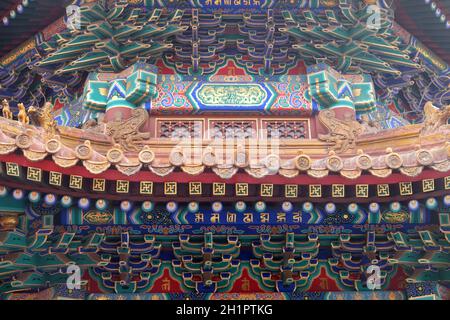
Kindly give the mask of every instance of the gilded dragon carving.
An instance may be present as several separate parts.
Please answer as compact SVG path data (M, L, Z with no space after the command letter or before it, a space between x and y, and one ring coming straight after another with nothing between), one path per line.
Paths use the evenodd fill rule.
M322 124L328 129L329 133L327 134L319 134L319 139L334 144L330 149L335 151L341 153L345 152L350 149L354 149L356 146L356 140L358 136L364 132L364 127L350 116L346 116L344 120L337 119L334 110L322 110L319 114L319 119Z
M448 120L450 117L450 104L440 109L434 106L431 102L427 102L424 107L424 124L421 133L423 134L427 134L436 132L441 127L447 124Z
M46 102L43 107L39 109L32 106L29 108L28 112L30 119L34 125L42 127L45 131L48 137L54 136L58 132L57 123L52 114L53 106L50 102Z
M139 130L147 121L149 117L148 113L145 109L141 108L137 108L132 111L132 116L128 119L124 121L115 121L107 123L106 128L106 134L113 139L114 144L118 144L122 146L126 151L139 151L140 149L139 145L143 144L144 140L149 139L151 134L139 132Z

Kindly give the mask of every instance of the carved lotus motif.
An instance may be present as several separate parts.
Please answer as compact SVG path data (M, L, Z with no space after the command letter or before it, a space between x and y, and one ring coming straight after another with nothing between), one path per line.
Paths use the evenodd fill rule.
M145 164L149 164L153 161L155 157L155 153L146 146L139 154L138 157L140 162Z
M311 160L309 156L305 155L300 155L296 158L295 163L296 167L300 170L302 171L306 171L310 169L312 161Z
M53 154L58 152L61 148L61 143L59 140L55 139L52 139L46 142L46 151L49 153Z
M343 162L341 158L337 156L332 156L327 159L327 167L330 171L337 172L343 169Z
M403 160L399 154L395 153L390 153L390 154L386 156L386 162L389 168L394 169L398 169L402 166L403 162Z
M423 149L418 151L417 150L416 157L418 162L422 165L427 166L433 164L434 158L433 160L433 156L430 151L424 150Z
M89 141L87 141L82 145L80 145L76 147L75 151L78 158L84 160L91 158L92 154L93 151Z
M181 166L185 162L185 158L184 153L180 150L174 150L170 155L169 160L172 165L177 166Z
M30 136L26 134L21 134L16 137L16 143L19 148L24 149L28 149L31 145L32 144L32 140Z
M269 170L276 171L280 168L280 160L279 156L273 154L268 156L267 156L264 162L265 165Z
M203 155L203 164L207 166L211 167L215 165L216 165L217 161L215 154L211 150L206 152Z
M372 166L372 160L370 156L365 154L361 155L357 158L357 165L360 169L365 170L367 170L371 168Z
M113 148L108 151L106 156L109 162L113 163L114 164L120 163L122 160L124 155L123 154L122 150L121 150L118 148Z

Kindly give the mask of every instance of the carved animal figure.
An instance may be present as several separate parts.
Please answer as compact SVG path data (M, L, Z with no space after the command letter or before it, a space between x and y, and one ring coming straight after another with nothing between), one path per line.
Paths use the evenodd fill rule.
M87 121L82 125L81 129L82 128L83 130L87 130L94 129L98 126L97 120L95 119L91 119Z
M32 121L34 125L42 127L49 136L53 136L57 131L57 123L54 119L52 114L53 106L50 102L46 102L42 108L38 109L33 106L30 107L28 112Z
M13 117L13 115L10 109L10 107L8 102L5 98L2 102L2 114L4 118L8 119L12 119Z
M331 149L339 153L347 151L349 149L354 149L356 146L356 140L358 136L364 132L363 126L351 117L347 116L345 120L341 120L336 118L334 111L330 110L322 110L319 114L319 119L322 124L329 130L329 134L320 134L318 139L328 142L334 143Z
M427 134L435 132L442 126L447 124L448 120L450 117L450 104L440 109L434 106L431 102L427 102L424 107L424 114L425 118L423 127L421 133L423 134Z
M27 114L26 109L23 103L20 103L16 106L18 106L19 112L17 117L19 122L23 123L24 124L29 124L30 122L30 120Z
M143 144L144 140L151 138L149 133L142 133L138 131L147 121L149 117L148 113L145 109L141 108L137 108L132 111L132 116L128 120L122 121L116 121L108 123L106 131L108 135L112 137L114 144L118 144L122 146L125 150L130 151L139 151L139 144Z
M382 130L382 129L381 125L377 122L370 120L369 116L365 114L361 116L360 121L361 124L364 129L364 133L367 134L376 133Z

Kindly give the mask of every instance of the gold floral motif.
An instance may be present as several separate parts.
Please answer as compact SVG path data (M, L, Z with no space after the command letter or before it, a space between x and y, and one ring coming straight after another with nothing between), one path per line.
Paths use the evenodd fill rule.
M35 162L43 160L47 155L47 153L45 152L40 152L28 150L23 150L23 153L26 158L31 161Z
M4 155L9 154L15 151L17 148L16 144L10 143L12 144L4 143L0 143L0 154Z
M299 175L299 171L298 170L290 169L279 169L279 173L281 176L289 178L293 178Z
M228 179L235 175L238 171L238 168L232 167L214 167L212 170L220 177L223 179Z
M63 168L69 168L75 166L79 160L80 159L74 158L64 158L59 156L53 155L52 159L57 165Z
M382 218L385 222L390 223L404 223L409 219L409 215L408 213L403 211L397 212L388 211L382 214Z
M124 174L124 175L131 176L137 173L141 170L142 166L141 162L137 164L116 164L116 169L120 172Z
M442 172L446 172L450 171L450 161L448 160L447 160L440 163L433 165L432 168L437 171Z
M391 175L392 173L392 169L372 169L368 171L370 171L372 175L383 178L385 178Z
M400 172L406 176L415 177L421 174L423 170L423 167L421 166L417 167L404 167L400 168Z
M94 174L98 174L102 173L108 169L111 165L108 161L100 161L102 162L97 161L85 160L87 161L83 161L83 165L90 173Z
M340 173L343 177L350 179L356 179L360 177L362 173L362 171L360 170L341 170Z
M84 220L91 224L102 225L107 224L112 221L113 216L111 213L104 211L88 211L83 217Z
M201 87L198 92L198 97L201 102L206 105L235 106L248 106L259 105L264 102L264 100L267 96L267 94L260 85L254 84L240 84L236 85L222 84L206 84Z
M329 172L328 170L308 170L307 172L309 176L316 178L322 178L328 176Z
M182 171L191 175L198 175L204 172L205 167L202 165L190 165L188 166L183 166L181 167Z
M168 175L174 171L175 167L171 166L163 167L159 167L149 166L150 170L157 175L163 177Z
M267 168L263 167L264 168L246 168L245 171L250 175L253 177L257 178L261 178L267 175L269 172Z

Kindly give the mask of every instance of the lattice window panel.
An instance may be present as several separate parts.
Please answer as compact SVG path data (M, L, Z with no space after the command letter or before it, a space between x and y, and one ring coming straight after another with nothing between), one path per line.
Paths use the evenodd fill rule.
M179 120L162 120L158 122L158 138L173 138L175 139L180 138L201 138L203 134L203 125L202 121L192 120L193 121Z
M308 121L304 120L263 120L263 129L265 129L267 133L267 138L293 139L309 139L309 134Z
M221 139L232 138L257 138L256 121L246 120L242 121L236 120L229 120L225 121L219 120L210 120L210 126L211 138L217 138Z

